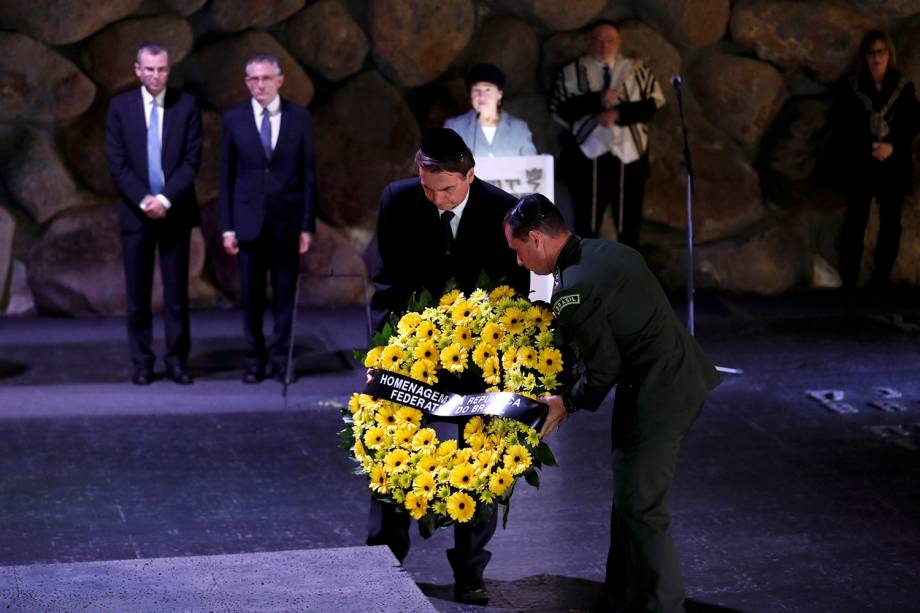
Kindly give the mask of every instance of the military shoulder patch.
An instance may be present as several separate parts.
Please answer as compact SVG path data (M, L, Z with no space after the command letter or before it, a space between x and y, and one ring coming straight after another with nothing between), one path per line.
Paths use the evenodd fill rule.
M569 306L580 304L580 294L574 293L576 294L569 294L561 297L553 303L553 310L554 316L558 317L562 310Z

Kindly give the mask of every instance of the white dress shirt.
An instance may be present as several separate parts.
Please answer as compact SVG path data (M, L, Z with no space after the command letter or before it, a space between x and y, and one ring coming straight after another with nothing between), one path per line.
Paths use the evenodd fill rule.
M469 198L469 190L466 196L461 203L452 209L450 209L454 216L450 221L450 226L453 237L456 238L461 217ZM443 211L439 211L439 216L445 212Z
M271 127L271 141L272 151L276 147L280 130L281 121L280 96L276 96L266 108L269 110L269 119ZM263 106L253 97L251 100L257 132L261 133L262 117Z

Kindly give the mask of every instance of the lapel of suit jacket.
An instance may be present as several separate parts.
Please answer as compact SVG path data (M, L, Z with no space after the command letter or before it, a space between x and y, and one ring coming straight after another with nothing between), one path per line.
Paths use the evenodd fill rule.
M253 99L249 98L240 108L240 119L243 123L242 135L245 140L245 149L254 148L258 150L266 166L270 164L271 160L266 156L261 139L260 129L256 122L253 107Z
M144 100L140 88L135 89L126 106L126 110L129 115L126 123L127 137L127 142L131 145L138 147L143 160L147 162L147 149L146 145L147 133L147 126L144 105ZM146 173L146 166L143 171Z
M166 154L167 148L171 141L171 136L176 130L170 128L174 126L176 118L176 113L172 112L179 95L175 90L167 89L164 97L163 126L161 144L161 159L163 166L164 174L167 174L166 162L168 158Z
M282 98L280 108L279 134L272 156L273 158L279 155L283 155L285 151L292 148L297 138L297 131L291 111L291 103Z

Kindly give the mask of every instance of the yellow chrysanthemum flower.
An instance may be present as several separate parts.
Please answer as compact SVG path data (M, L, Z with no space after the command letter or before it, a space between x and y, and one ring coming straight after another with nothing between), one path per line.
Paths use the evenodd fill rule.
M385 347L377 346L369 350L365 357L364 362L364 366L368 368L374 368L378 367L380 358Z
M422 428L415 433L412 443L412 449L416 451L432 448L439 443L434 428Z
M490 385L498 385L501 380L501 373L498 356L494 356L487 359L482 366L483 376L484 382Z
M439 460L443 462L451 458L457 452L457 443L456 439L449 439L440 443L436 451L436 455Z
M382 426L396 426L398 422L396 415L397 410L394 405L387 403L389 404L383 406L378 409L375 415L375 419L378 424Z
M440 306L453 306L457 299L462 297L462 293L459 289L455 289L445 294L440 298L439 303Z
M469 448L474 452L478 452L482 449L486 442L486 436L484 432L478 432L473 434L466 438L467 443L469 444Z
M410 377L416 380L429 384L433 384L437 383L438 379L436 375L436 365L431 361L426 359L417 360L410 368Z
M411 492L406 495L404 506L408 511L411 517L417 520L421 519L427 512L427 500L413 492Z
M386 469L381 464L376 464L371 468L370 475L370 489L379 493L388 493L389 489Z
M398 371L405 358L405 351L400 347L391 345L384 348L379 360L378 365L379 367L389 371Z
M449 517L455 521L462 523L468 522L474 515L476 506L474 500L467 494L463 492L456 492L447 499L446 509Z
M404 449L412 449L412 445L416 429L414 425L410 424L406 424L397 428L393 436L393 440L395 444Z
M506 349L502 355L502 367L507 371L512 369L516 366L517 348L515 347L510 347Z
M437 365L440 356L435 341L426 341L418 344L414 352L414 356L416 360L428 360Z
M529 368L535 368L537 364L537 359L538 355L535 349L529 345L525 345L518 349L516 361L518 365Z
M464 426L463 435L466 440L472 434L484 432L485 428L485 423L482 417L477 415L468 420Z
M428 473L421 473L415 479L412 486L413 491L416 495L420 496L426 500L430 500L434 496L437 487L436 482L432 474Z
M491 291L489 295L490 300L494 302L498 302L504 299L512 298L515 294L515 290L507 285L500 285Z
M356 440L353 450L355 458L359 460L359 462L363 462L367 455L366 450L364 446L360 440Z
M468 355L467 350L458 344L455 343L450 345L441 352L441 363L444 368L451 372L462 372L467 369L468 361Z
M453 338L452 336L454 342L468 350L472 348L475 343L475 339L468 326L464 325L460 325L455 328Z
M409 468L409 454L401 448L388 452L384 458L384 464L388 471L394 473L401 472Z
M486 343L496 347L500 344L504 336L504 331L501 326L493 322L488 322L483 328L481 332L481 338L483 343Z
M436 474L440 469L441 465L437 457L428 455L419 458L416 468L421 473L432 475Z
M495 346L482 340L473 351L472 358L474 363L481 368L486 360L492 357L497 357L497 350Z
M519 475L529 468L531 464L531 456L527 449L521 445L512 445L507 448L503 461L505 468L509 470L514 475Z
M422 413L417 409L403 406L397 410L396 415L397 423L401 425L410 424L416 428L420 427L422 418Z
M469 448L463 448L456 452L453 458L453 465L455 466L461 464L470 462L472 459L472 450Z
M415 330L421 321L421 315L416 312L409 312L402 316L397 325L397 330L400 335L406 335Z
M477 453L474 465L476 469L477 473L487 474L490 473L494 465L498 459L498 455L496 451L488 449L484 449Z
M353 415L359 411L361 407L360 398L360 394L353 394L349 400L348 406L349 412Z
M558 349L550 347L542 350L539 354L537 362L537 370L546 377L562 371L562 358L561 353Z
M530 326L543 330L549 326L551 319L550 312L539 306L532 306L525 314L525 319Z
M524 315L520 308L515 307L511 307L506 309L500 321L506 331L511 334L520 334L524 329L525 320Z
M381 427L372 427L364 434L364 445L369 448L377 450L381 448L387 441L387 434L385 429Z
M423 341L435 341L440 335L440 331L434 323L430 321L422 321L415 330L415 336Z
M513 482L513 475L508 469L502 469L493 473L489 480L489 490L493 493L500 496L504 494Z
M459 300L451 307L451 316L454 321L458 323L468 322L478 316L478 307L473 302L466 300Z

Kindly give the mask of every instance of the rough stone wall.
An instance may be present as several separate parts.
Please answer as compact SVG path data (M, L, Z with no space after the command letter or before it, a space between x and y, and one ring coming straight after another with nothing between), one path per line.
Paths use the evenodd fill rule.
M834 240L842 215L843 200L825 187L833 168L820 172L831 83L850 70L859 40L867 28L880 27L893 33L900 67L916 83L920 83L920 7L915 0L582 0L276 0L46 0L42 2L0 0L0 285L0 311L21 312L33 304L40 312L75 314L123 312L124 300L114 189L104 162L103 125L110 96L136 85L132 67L135 48L146 39L166 43L174 63L171 84L197 95L204 111L204 157L197 184L204 222L193 238L190 286L196 307L230 304L237 290L235 262L221 251L216 212L220 111L248 97L242 79L244 58L258 51L279 55L287 79L281 94L309 107L315 115L320 217L314 251L302 259L304 304L335 304L360 302L363 288L358 277L331 278L329 274L365 274L364 252L373 235L378 195L386 183L414 172L411 161L422 131L469 107L462 76L474 62L494 62L507 73L506 106L529 122L540 153L557 154L561 136L546 111L546 94L556 69L585 48L581 27L602 16L622 23L623 53L642 57L656 73L669 102L652 121L651 158L643 235L648 258L667 287L684 284L685 184L677 106L670 76L683 74L686 115L696 174L695 215L697 286L773 295L826 280L827 263L835 264ZM919 211L917 188L905 206L902 250L893 274L896 281L920 285ZM874 247L874 215L866 245Z

